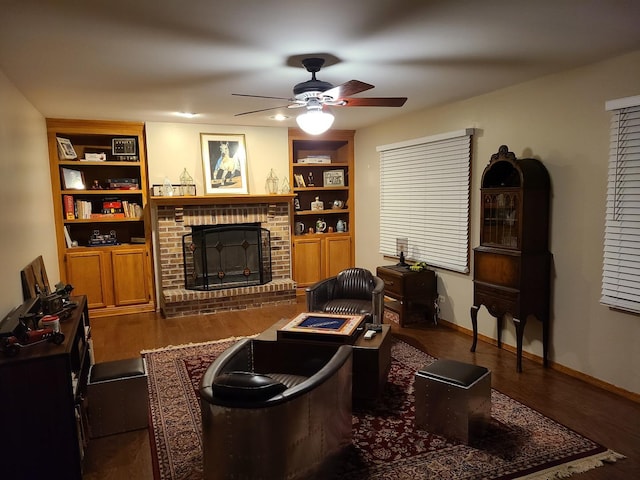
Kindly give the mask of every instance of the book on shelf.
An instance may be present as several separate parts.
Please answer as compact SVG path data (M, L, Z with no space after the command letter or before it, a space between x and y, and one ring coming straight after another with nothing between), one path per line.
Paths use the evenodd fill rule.
M100 219L119 218L125 218L125 214L123 213L93 213L95 214L91 214L89 218L94 219Z
M82 200L76 200L75 204L76 208L76 217L79 219L88 219L92 218L92 206L91 202Z
M331 164L331 159L330 155L309 155L306 157L298 159L298 164Z
M69 232L68 228L65 224L64 228L64 232L65 240L67 248L71 248L73 246L71 238Z
M142 215L142 209L138 203L122 200L122 208L125 218L140 218Z
M66 221L67 220L72 220L76 218L75 214L75 210L74 199L72 195L63 195L64 211Z
M135 189L139 189L139 183L138 179L134 178L116 178L114 179L107 179L106 183L109 189L117 189L122 190Z

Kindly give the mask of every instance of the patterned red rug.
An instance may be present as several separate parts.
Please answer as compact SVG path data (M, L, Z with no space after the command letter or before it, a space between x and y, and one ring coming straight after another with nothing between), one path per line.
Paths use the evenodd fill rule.
M353 442L336 477L342 479L510 479L514 478L545 479L564 478L624 457L580 435L503 394L492 389L492 422L486 435L471 446L448 441L442 437L414 429L414 407L413 380L415 371L436 359L399 340L394 340L392 351L392 364L388 383L381 399L366 408L353 408ZM202 480L201 420L198 396L199 382L205 370L216 357L238 339L227 339L221 341L167 348L145 352L149 374L149 389L152 423L152 447L156 464L154 470L158 480Z

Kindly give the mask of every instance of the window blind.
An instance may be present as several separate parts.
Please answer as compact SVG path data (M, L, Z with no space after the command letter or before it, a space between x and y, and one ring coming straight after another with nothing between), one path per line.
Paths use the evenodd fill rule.
M469 217L471 138L473 128L377 147L380 157L380 253L387 256L398 256L397 238L408 238L408 247L404 257L412 261L423 261L430 265L463 273L469 272Z
M618 100L607 103L607 109L612 111L610 134L610 144L604 246L603 274L601 303L611 307L640 314L640 96Z

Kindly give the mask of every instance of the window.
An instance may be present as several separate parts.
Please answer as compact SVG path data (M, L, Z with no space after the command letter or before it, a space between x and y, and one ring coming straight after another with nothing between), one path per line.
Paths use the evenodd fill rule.
M612 111L606 214L604 246L603 278L601 303L611 307L640 314L640 96L606 102L606 109Z
M398 256L397 242L403 238L408 240L407 250L403 250L407 259L414 261L423 261L433 266L465 273L469 272L469 213L471 138L473 128L377 147L380 157L380 253L387 256Z

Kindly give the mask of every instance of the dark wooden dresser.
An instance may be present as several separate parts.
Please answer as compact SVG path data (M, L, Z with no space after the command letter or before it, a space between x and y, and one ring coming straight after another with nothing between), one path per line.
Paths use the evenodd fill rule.
M88 438L88 425L86 421L85 395L89 369L91 363L89 319L86 296L78 296L70 299L78 304L68 317L60 322L60 328L65 337L64 342L59 345L47 342L30 345L20 349L13 357L0 354L0 422L4 436L2 478L19 480L54 478L69 480L82 479L82 462Z
M410 310L417 305L423 307L425 319L437 321L435 303L437 299L437 285L435 272L431 270L423 270L419 272L410 271L408 267L398 266L379 266L375 274L385 282L385 297L390 297L393 301L385 301L385 307L398 313L400 326L403 327L410 322Z

